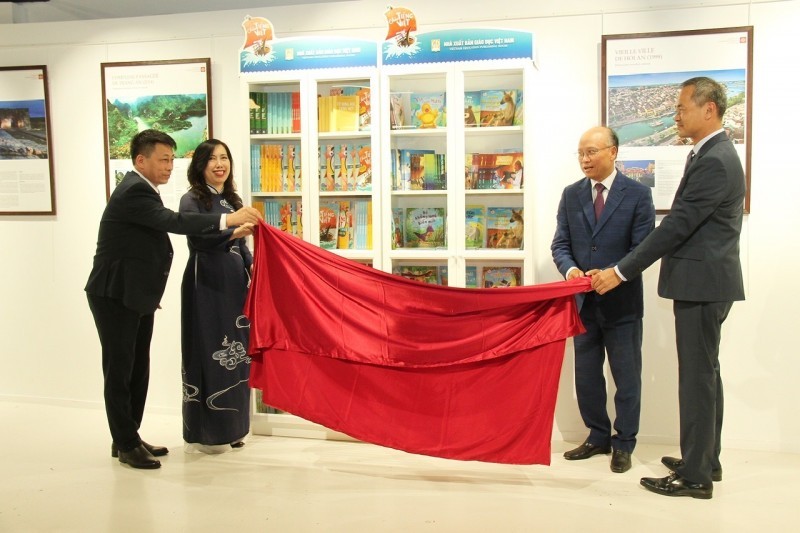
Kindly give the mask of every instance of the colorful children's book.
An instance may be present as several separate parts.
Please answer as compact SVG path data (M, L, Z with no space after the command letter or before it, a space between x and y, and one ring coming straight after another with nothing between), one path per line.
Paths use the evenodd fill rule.
M403 248L405 245L404 231L405 211L403 207L392 208L391 231L391 235L390 240L392 249Z
M339 203L338 201L326 201L320 200L320 212L319 216L320 222L320 247L326 249L336 249L336 244Z
M337 249L353 249L354 225L354 215L352 209L351 201L338 201L337 235L336 246Z
M399 275L408 279L425 283L434 284L439 284L438 268L434 266L408 265L393 266L393 274Z
M446 110L445 93L441 92L434 92L430 93L412 93L410 98L411 110L411 123L413 127L423 129L437 128L446 126Z
M517 209L509 207L488 207L486 218L486 248L522 248L524 227L523 214L522 208Z
M390 94L390 125L391 129L402 129L412 127L411 116L411 93L407 92L394 92Z
M481 91L467 91L464 96L464 119L465 127L475 127L479 126L480 115L481 105L480 107L481 95Z
M467 205L465 213L465 244L466 248L484 248L486 245L486 210L485 206L479 205Z
M517 97L516 90L486 90L481 92L480 113L480 127L503 126L512 126L514 121Z
M467 265L465 272L466 276L465 283L465 287L470 288L478 288L478 280L477 267L473 265Z
M522 284L522 279L521 267L498 267L484 266L482 270L483 288L499 288L519 286Z
M355 170L353 173L355 177L355 190L360 191L372 191L372 175L371 152L371 146L367 144L365 145L358 145L354 152L354 164Z
M422 247L429 248L444 247L446 242L445 235L445 209L437 207L406 208L405 213L405 247Z

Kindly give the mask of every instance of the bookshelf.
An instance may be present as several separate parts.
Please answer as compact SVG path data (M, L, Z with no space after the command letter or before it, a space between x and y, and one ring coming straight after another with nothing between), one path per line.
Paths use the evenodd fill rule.
M253 73L242 77L241 92L248 112L243 117L249 161L242 166L243 197L252 205L261 208L267 222L314 244L350 259L381 268L383 239L380 227L380 189L377 180L381 157L379 128L380 110L369 104L377 97L378 76L376 67L344 68ZM278 411L260 402L260 391L254 391L252 402L251 431L255 434L337 439L350 439L345 435L332 431L293 415ZM327 208L334 209L332 215L326 216ZM266 117L258 116L263 109Z
M381 107L385 112L381 125L383 220L389 222L382 262L384 270L392 272L427 267L445 270L449 286L485 286L482 273L487 272L487 281L496 286L497 268L516 275L507 284L535 284L532 224L524 224L525 213L533 213L534 178L524 175L525 165L532 169L533 137L527 130L533 125L530 102L534 99L534 67L531 60L500 60L413 65L387 65L381 68L380 93ZM445 120L434 127L422 127L420 121L412 125L411 118L420 112L421 105L414 103L416 93L421 101L443 95L444 109L432 109L437 121L444 115ZM426 212L444 211L444 241L435 238L433 246L424 246L414 240L418 234L439 230L434 216L425 217ZM425 175L432 164L441 175L439 182ZM421 212L420 223L415 225L414 214ZM415 235L409 246L409 230Z
M377 86L377 70L367 67L361 68L269 73L248 76L243 83L248 109L247 144L251 158L243 173L250 202L263 210L267 223L345 257L381 268L381 246L379 188L375 183L375 169L380 169L379 130L373 124L381 113L370 104ZM331 221L328 212L332 207L335 211ZM258 119L259 113L266 113L267 119ZM271 127L269 122L277 122L278 126Z

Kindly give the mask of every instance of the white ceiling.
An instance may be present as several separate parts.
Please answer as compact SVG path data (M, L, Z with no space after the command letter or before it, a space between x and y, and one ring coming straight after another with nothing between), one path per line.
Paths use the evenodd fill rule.
M2 1L0 5L0 23L16 23L52 22L117 18L226 10L245 9L262 9L270 7L304 4L331 3L340 0L165 0L50 0L45 2L13 3Z

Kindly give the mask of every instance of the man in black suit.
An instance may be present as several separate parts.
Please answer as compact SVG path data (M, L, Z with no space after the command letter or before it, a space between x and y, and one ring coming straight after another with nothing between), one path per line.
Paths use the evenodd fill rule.
M722 471L720 460L723 395L719 363L720 330L734 302L745 299L739 252L739 243L743 217L743 205L746 185L741 161L721 125L727 102L724 86L709 78L699 77L684 81L680 92L675 118L680 136L693 139L694 145L669 213L649 236L613 268L593 273L593 286L598 293L604 294L626 280L637 276L657 259L662 258L658 288L659 295L673 300L679 369L680 442L682 458L664 457L661 461L673 471L666 478L642 478L641 485L657 494L708 499L712 497L714 481L721 481Z
M92 270L85 289L101 342L105 405L112 438L112 456L135 468L160 468L160 461L155 457L166 455L168 451L166 447L149 445L141 440L138 431L142 420L149 380L149 351L155 312L165 289L173 254L168 232L182 234L199 234L219 231L234 226L251 227L260 217L257 210L247 206L229 215L207 214L178 214L164 207L157 186L168 182L173 166L175 142L169 135L153 130L144 130L131 140L131 155L135 170L126 174L109 199L100 223L97 248Z
M641 276L636 276L631 282L610 294L602 296L594 293L579 296L580 315L587 332L574 338L575 354L575 384L579 410L589 434L584 444L563 454L567 460L580 460L613 451L610 467L613 472L622 473L631 468L631 455L635 447L639 426L641 390L643 293ZM551 245L552 254L559 271L567 279L583 276L586 271L612 265L640 243L652 231L655 221L655 211L650 188L625 176L614 168L619 146L617 134L609 128L595 127L582 134L578 147L578 160L585 177L565 188L558 208L556 232ZM606 359L606 352L616 388L615 401L616 417L612 426L606 407L607 397L603 366Z

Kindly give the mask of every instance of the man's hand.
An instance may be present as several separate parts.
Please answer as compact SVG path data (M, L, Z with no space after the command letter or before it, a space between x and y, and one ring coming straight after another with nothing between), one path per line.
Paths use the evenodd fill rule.
M235 228L230 238L230 240L246 237L253 234L254 224L250 223L245 223Z
M577 277L581 277L585 275L584 272L577 268L573 268L568 272L567 276L567 280L569 280L573 279Z
M592 288L599 294L604 294L615 288L622 283L622 279L617 275L614 268L610 268L603 270L598 270L596 269L588 271L586 274L592 277Z
M228 227L240 226L247 223L254 224L263 219L261 213L256 208L246 206L241 208L234 213L226 215L226 220Z

